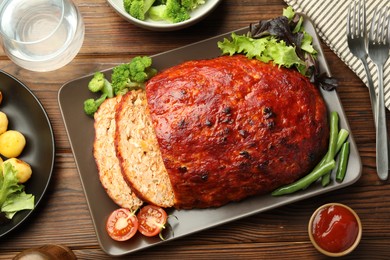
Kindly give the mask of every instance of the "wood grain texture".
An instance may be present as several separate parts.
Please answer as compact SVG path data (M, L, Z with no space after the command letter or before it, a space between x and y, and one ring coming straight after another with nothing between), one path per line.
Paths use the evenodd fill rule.
M153 32L138 28L119 17L105 0L75 0L84 18L86 26L85 41L77 57L68 65L54 72L36 73L19 68L10 61L0 48L0 68L18 78L28 86L38 97L47 111L54 129L56 142L56 163L52 181L43 202L29 220L19 228L0 240L0 259L10 259L17 253L27 248L35 247L48 243L57 243L69 246L75 253L79 259L113 259L101 250L96 237L81 183L61 116L57 99L58 91L65 82L128 61L131 57L139 55L152 55L247 26L261 19L267 19L280 15L286 4L281 0L239 0L223 1L213 14L198 24L179 32ZM390 252L390 226L387 222L390 218L390 184L380 181L376 175L375 154L375 129L367 89L360 80L327 46L323 45L324 52L333 76L339 80L338 92L359 150L363 166L362 176L355 184L346 188L292 204L207 230L155 247L118 259L282 259L290 258L311 259L326 259L310 244L307 232L307 223L312 212L319 206L325 203L334 201L347 204L356 210L362 221L364 230L362 240L357 249L344 259L388 259Z

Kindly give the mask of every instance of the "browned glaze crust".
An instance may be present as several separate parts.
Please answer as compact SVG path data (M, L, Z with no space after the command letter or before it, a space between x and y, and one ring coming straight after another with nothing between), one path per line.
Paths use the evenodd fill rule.
M237 201L251 195L269 192L282 185L290 183L310 171L326 152L329 133L326 106L318 89L310 83L308 79L295 71L281 68L255 60L250 60L242 55L232 56L224 56L209 60L190 61L168 69L151 79L146 86L148 104L164 163L173 186L176 201L175 206L179 208L199 208L219 206L231 201Z

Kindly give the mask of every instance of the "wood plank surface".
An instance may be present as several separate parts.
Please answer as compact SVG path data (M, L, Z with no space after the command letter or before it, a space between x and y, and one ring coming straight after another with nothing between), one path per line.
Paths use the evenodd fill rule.
M132 57L139 55L152 55L244 27L261 19L267 19L279 16L286 5L282 0L236 0L222 1L213 14L194 26L177 32L154 32L138 28L123 19L103 0L74 0L84 17L86 28L85 41L77 57L68 65L54 72L40 73L27 71L16 66L5 56L4 51L0 48L0 69L12 74L26 84L38 97L47 111L54 129L56 144L56 162L52 181L43 202L24 225L6 236L0 239L0 259L11 259L17 253L25 249L49 243L56 243L69 246L79 259L113 259L100 249L94 230L84 193L60 112L57 99L58 91L65 82L127 61ZM344 203L355 209L361 218L364 230L362 240L357 249L344 259L389 259L390 253L390 183L380 181L376 174L375 149L375 130L367 89L360 80L327 46L323 44L326 58L334 77L339 80L338 92L359 150L363 166L362 176L355 184L343 189L305 200L210 229L158 246L115 259L286 259L290 258L305 259L325 259L310 243L307 233L307 225L310 215L318 206L330 202Z

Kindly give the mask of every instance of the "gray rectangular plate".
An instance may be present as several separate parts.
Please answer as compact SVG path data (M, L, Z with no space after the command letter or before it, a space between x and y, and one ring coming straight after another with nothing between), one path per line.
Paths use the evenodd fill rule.
M179 239L189 234L203 230L294 202L339 189L352 184L360 178L362 166L357 148L352 135L349 137L351 152L345 180L341 183L334 182L330 185L324 188L320 185L316 184L306 190L288 196L274 197L270 195L255 196L236 203L230 203L222 207L207 209L181 210L168 209L169 213L175 215L179 220L172 219L170 223L174 231L174 236L162 241L158 238L146 238L139 234L127 242L115 242L107 234L105 228L106 217L117 207L106 194L100 183L96 166L92 152L94 134L93 119L85 115L83 111L83 100L94 96L88 91L87 84L93 75L88 75L64 84L60 90L58 96L60 108L85 193L99 243L102 249L109 255L117 256L126 254L159 244L168 242L173 239ZM213 58L219 56L221 52L217 46L217 42L230 37L231 33L227 33L209 39L153 56L153 66L159 70L173 66L187 60ZM350 130L345 114L336 91L327 92L321 91L330 111L338 111L340 118L340 127ZM306 16L304 27L313 36L314 46L319 52L318 56L322 72L330 73L313 25ZM247 33L248 27L235 31L238 34ZM106 70L107 76L111 75L111 70Z

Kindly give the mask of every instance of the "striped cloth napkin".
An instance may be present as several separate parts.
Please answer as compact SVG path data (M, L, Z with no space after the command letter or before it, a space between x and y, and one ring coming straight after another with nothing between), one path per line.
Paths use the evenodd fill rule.
M352 2L352 0L319 0L315 1L311 0L283 0L297 12L303 13L311 19L317 30L318 35L342 61L346 63L350 69L354 71L359 78L367 85L367 81L363 65L360 60L353 56L349 50L347 43L346 28L346 22L349 6ZM371 22L376 6L389 6L389 1L377 0L366 0L366 22L369 27ZM384 73L384 82L385 104L388 109L390 109L390 57L385 64ZM368 63L376 90L378 87L378 82L376 66L375 66L368 57Z

